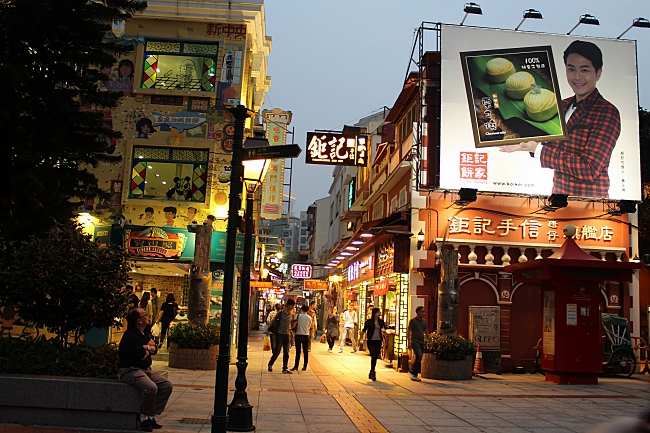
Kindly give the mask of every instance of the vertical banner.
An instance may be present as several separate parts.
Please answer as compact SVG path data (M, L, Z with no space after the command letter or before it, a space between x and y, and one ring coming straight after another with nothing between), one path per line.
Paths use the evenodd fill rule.
M282 218L283 191L284 181L284 159L272 159L262 186L262 193L261 218L268 220L278 220ZM278 146L286 144L286 130L291 121L292 113L289 111L284 111L278 108L271 110L264 110L262 114L264 123L267 125L266 132L266 136L271 146Z

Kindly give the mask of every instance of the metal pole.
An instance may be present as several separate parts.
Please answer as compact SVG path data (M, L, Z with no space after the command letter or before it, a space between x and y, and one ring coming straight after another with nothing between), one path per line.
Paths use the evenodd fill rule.
M237 227L239 226L240 218L238 213L241 208L241 196L243 184L243 148L244 122L249 116L248 111L244 106L240 105L229 110L235 117L234 129L229 198L229 210L227 228L225 265L219 354L217 360L214 406L214 412L211 418L211 433L226 433L228 420L227 410L228 382L230 358L230 334L232 310L232 302L234 281Z
M247 191L245 230L239 309L239 333L238 337L237 374L235 381L236 390L228 410L228 430L247 432L255 430L252 413L253 406L249 403L246 392L247 382L246 378L247 358L247 350L249 315L250 289L250 274L252 245L253 207L253 193Z

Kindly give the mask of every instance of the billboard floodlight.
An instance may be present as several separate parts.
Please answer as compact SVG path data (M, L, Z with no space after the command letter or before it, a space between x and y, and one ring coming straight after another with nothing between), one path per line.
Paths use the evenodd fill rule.
M477 189L467 188L461 188L458 193L459 198L453 202L457 205L462 206L466 206L471 203L477 201Z
M627 28L622 34L617 37L617 39L619 39L626 33L631 29L634 27L646 28L650 28L650 21L644 18L640 17L635 19L634 18L632 25Z
M528 9L523 13L523 17L521 21L517 26L515 30L519 29L526 19L543 19L542 14L538 11L534 9Z
M569 35L581 24L598 25L600 24L598 19L596 19L593 15L587 14L585 14L580 17L579 22L566 34Z
M475 3L471 2L470 3L466 3L464 9L465 15L463 19L460 24L462 26L464 23L466 19L469 14L473 14L482 15L482 11L481 6Z

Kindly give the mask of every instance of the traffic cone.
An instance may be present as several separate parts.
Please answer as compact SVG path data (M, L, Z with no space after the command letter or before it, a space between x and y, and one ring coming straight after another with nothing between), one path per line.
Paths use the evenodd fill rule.
M486 372L484 372L484 367L481 348L480 344L478 344L477 349L476 355L473 372L474 375L478 374L482 374Z

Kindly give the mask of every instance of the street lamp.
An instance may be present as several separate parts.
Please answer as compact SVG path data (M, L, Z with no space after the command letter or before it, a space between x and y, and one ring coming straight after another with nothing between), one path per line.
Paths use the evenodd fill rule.
M235 381L235 389L233 399L228 408L228 431L242 431L246 432L256 430L253 424L252 407L248 401L246 392L247 382L246 378L247 358L247 347L250 305L250 274L252 247L253 206L255 190L265 177L269 165L266 159L259 160L247 160L243 162L244 168L244 174L243 179L246 190L245 231L240 292L240 300L238 333L237 374ZM248 148L251 139L247 139L246 146ZM256 143L254 147L259 147L260 143Z
M421 228L419 232L417 235L417 250L420 250L424 242L425 238L425 234Z
M592 15L588 14L585 14L580 17L579 22L566 34L569 35L581 24L595 25L599 25L599 20L597 19Z
M230 334L235 265L236 243L237 228L240 224L239 210L241 209L241 196L243 184L243 159L244 153L243 149L244 127L245 120L252 114L242 104L229 110L234 117L233 149L231 163L231 172L229 196L229 207L227 227L225 265L222 307L221 330L215 384L214 412L211 418L211 433L226 433L228 426L227 402L228 392L228 382L230 358Z
M526 9L528 10L524 11L523 17L521 21L517 26L515 30L519 29L526 19L543 19L542 14L538 11L534 9Z
M625 30L622 34L617 37L617 39L619 39L633 27L648 28L650 27L650 21L644 18L640 17L635 19L634 18L632 25Z

